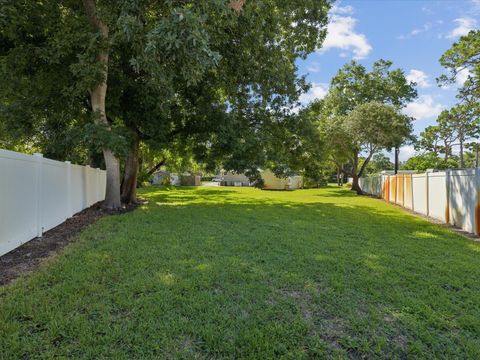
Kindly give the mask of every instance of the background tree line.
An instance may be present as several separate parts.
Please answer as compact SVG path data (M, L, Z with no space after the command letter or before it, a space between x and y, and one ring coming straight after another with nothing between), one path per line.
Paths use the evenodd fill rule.
M437 120L436 125L427 127L421 134L415 148L421 153L417 156L413 157L407 161L404 167L422 170L429 168L438 168L442 169L453 168L463 168L478 167L478 153L479 147L478 142L480 135L480 30L472 30L469 34L463 37L441 56L440 62L448 71L448 75L442 75L437 79L440 86L450 86L456 82L459 73L463 72L468 74L466 81L459 89L457 95L458 103L450 109L442 111Z

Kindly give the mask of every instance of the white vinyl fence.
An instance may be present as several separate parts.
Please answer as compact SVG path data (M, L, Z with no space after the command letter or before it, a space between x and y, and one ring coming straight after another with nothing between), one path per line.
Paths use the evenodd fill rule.
M62 223L67 219L86 208L104 199L106 186L106 172L102 170L43 158L42 154L28 155L0 149L0 256L8 252Z
M422 174L379 175L360 179L360 186L364 192L380 197L389 202L395 203L416 212L457 227L480 236L480 169L469 169L467 170L448 170L440 172L429 172Z

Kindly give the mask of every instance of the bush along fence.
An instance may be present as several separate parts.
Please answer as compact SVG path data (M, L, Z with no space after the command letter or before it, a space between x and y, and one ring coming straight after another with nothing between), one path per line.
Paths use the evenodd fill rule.
M106 184L106 171L95 169L85 166L74 165L69 162L60 162L44 158L42 154L28 155L0 149L0 256L25 243L62 223L73 215L98 202L104 200Z
M373 176L360 179L360 185L363 191L369 194L380 197L389 202L394 203L416 212L457 227L480 236L480 169L469 169L467 170L450 170L439 172L428 172L421 174L406 174Z

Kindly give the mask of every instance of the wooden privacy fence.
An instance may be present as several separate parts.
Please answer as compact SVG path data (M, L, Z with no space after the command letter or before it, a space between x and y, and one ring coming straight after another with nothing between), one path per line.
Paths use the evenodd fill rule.
M421 174L411 174L383 175L361 178L359 182L361 187L364 192L381 198L389 202L397 204L413 211L460 228L468 232L480 235L480 169L469 169L467 170L448 170L440 172L428 172Z
M99 201L104 200L106 185L106 172L102 170L43 158L42 154L28 155L0 149L0 256L60 224L77 213Z

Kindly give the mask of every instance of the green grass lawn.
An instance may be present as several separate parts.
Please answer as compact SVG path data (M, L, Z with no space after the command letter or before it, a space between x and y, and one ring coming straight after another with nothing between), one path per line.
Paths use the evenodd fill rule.
M149 188L141 193L150 202L132 213L104 218L90 227L62 254L50 260L36 273L0 289L0 358L101 358L124 359L160 358L337 358L480 358L480 245L447 230L378 200L357 196L346 190L334 188L285 192L264 191L248 188L204 188Z

